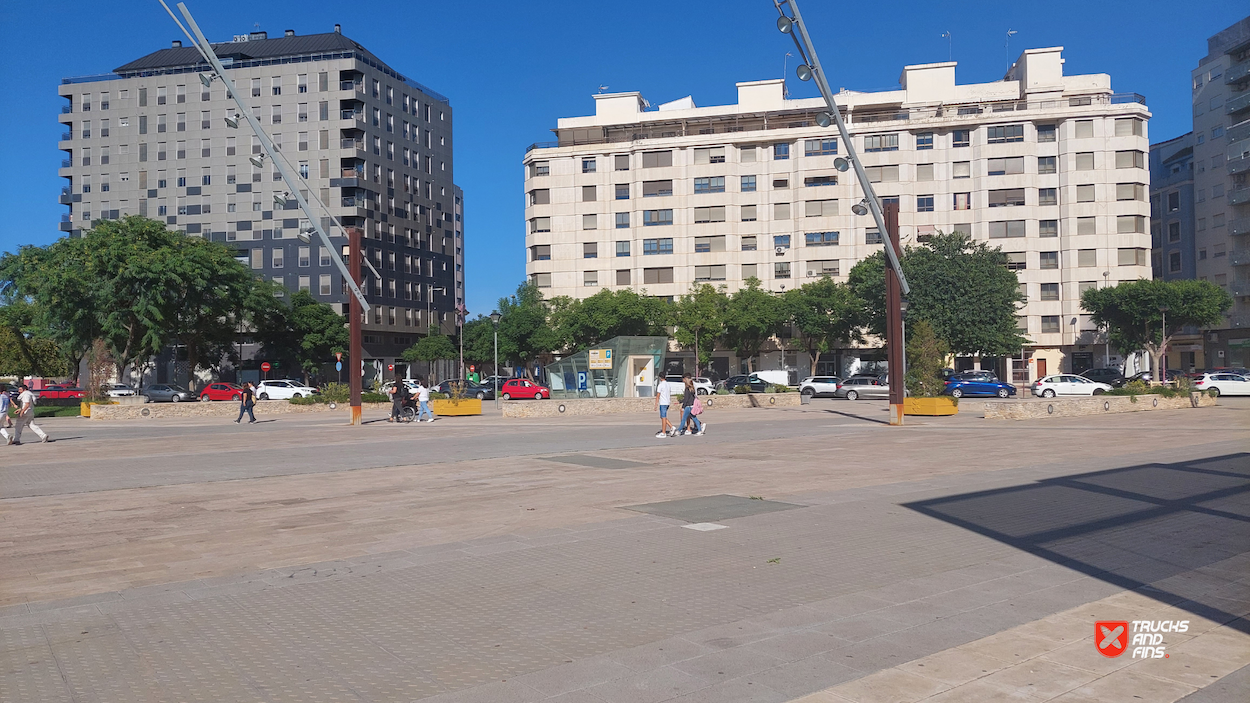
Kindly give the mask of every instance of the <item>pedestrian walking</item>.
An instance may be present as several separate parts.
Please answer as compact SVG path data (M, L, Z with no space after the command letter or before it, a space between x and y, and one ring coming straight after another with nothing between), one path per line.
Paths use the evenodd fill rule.
M658 384L655 405L659 412L661 426L661 430L654 436L657 438L665 438L674 435L675 429L667 418L668 410L671 403L671 390L667 382L662 377Z
M703 435L707 426L700 421L695 410L696 403L701 407L701 403L698 399L696 389L693 383L692 374L687 373L683 375L684 392L682 402L682 417L680 435L690 434ZM693 432L689 426L692 422Z
M10 438L10 435L6 428L13 427L13 421L10 416L10 412L12 405L12 401L7 391L0 390L0 421L0 434L7 443Z
M238 417L235 422L240 423L245 413L249 416L249 424L254 424L256 421L253 411L255 404L255 386L250 382L246 382L243 387L240 396L240 408Z
M19 412L13 437L8 440L8 445L20 445L22 431L27 426L40 437L42 442L47 442L51 441L49 437L39 426L34 423L34 407L37 399L24 382L18 385L21 392L18 398Z
M423 380L417 379L417 397L419 405L418 416L418 422L423 421L432 422L436 419L432 412L429 402L430 400L430 391Z
M402 418L403 405L408 395L408 389L401 376L397 374L394 379L393 385L388 391L392 402L391 415L388 419L388 422L399 422Z

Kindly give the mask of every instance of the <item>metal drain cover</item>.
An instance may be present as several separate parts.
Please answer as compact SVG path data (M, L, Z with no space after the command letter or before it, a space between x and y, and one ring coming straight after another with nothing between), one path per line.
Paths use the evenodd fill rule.
M803 507L801 505L722 494L623 507L629 510L696 523L715 523L723 520Z
M569 455L542 457L544 460L602 469L622 469L649 466L647 463L582 454L567 454Z

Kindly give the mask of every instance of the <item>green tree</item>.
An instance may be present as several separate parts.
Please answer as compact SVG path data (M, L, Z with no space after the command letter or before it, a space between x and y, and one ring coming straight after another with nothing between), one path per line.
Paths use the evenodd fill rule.
M61 349L54 340L44 337L28 337L20 330L16 330L3 325L0 329L0 374L19 377L36 376L58 377L73 375L77 368L72 369Z
M1210 327L1220 323L1224 314L1232 305L1232 298L1226 291L1208 281L1188 280L1165 281L1140 279L1109 287L1088 289L1081 295L1081 307L1090 313L1093 323L1107 326L1110 342L1124 353L1143 349L1150 353L1155 365L1154 379L1164 379L1162 351L1166 349L1172 337L1184 327ZM1163 327L1165 316L1167 328Z
M819 355L833 348L839 343L863 340L860 330L862 323L863 302L857 298L848 285L835 282L826 277L822 278L786 292L783 296L783 314L794 326L799 342L810 358L810 373L815 376Z
M96 309L97 290L87 274L87 251L81 239L63 239L47 247L24 246L15 254L4 254L0 259L0 276L4 285L3 325L21 336L44 338L54 341L71 366L76 380L79 363L91 347L93 340L101 336L101 328ZM38 368L33 359L28 357L27 368Z
M746 280L746 285L733 293L728 300L725 317L726 341L735 350L739 358L747 358L750 371L755 371L755 358L766 341L778 333L785 320L785 311L780 299L771 293L761 288L759 279L751 277Z
M558 346L572 350L585 348L616 336L636 336L665 335L672 313L672 305L663 299L647 296L628 289L613 291L605 289L583 300L555 299L551 301L551 325L559 341Z
M494 326L488 316L480 315L476 318L465 322L462 329L464 345L464 356L466 363L471 363L479 366L490 365L493 369L494 361Z
M938 338L945 340L955 354L978 356L1003 356L1017 353L1026 339L1016 330L1016 313L1024 298L1019 292L1016 274L1008 269L1006 253L956 231L950 234L938 233L923 245L907 247L899 260L910 286L908 318L930 322ZM848 275L848 283L856 295L865 302L864 313L867 328L874 334L884 336L885 312L884 255L877 253L856 264Z
M514 295L499 299L498 310L501 315L499 326L499 349L501 358L519 362L525 369L527 376L532 377L531 364L542 356L549 354L560 346L559 336L549 323L549 307L543 299L541 291L532 283L526 282L520 285Z
M289 304L282 303L265 281L257 281L247 307L258 339L263 345L264 353L304 372L305 376L315 373L339 352L347 356L350 340L349 332L343 317L327 304L316 300L308 291L300 290L292 295Z
M905 386L912 397L934 397L941 394L945 387L943 372L949 351L948 345L937 337L931 324L924 320L918 320L907 325L906 334L907 368L905 379Z
M446 336L437 334L424 337L403 352L402 357L410 363L417 361L432 363L437 361L456 358L457 352L450 339Z
M724 286L716 287L710 284L697 284L674 305L672 318L675 326L675 338L681 346L694 349L696 358L695 376L701 375L701 370L711 362L716 340L724 333L725 317L729 302Z

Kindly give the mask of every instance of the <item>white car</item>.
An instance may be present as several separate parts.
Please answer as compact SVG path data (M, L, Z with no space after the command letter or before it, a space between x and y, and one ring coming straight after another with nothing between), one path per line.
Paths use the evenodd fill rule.
M266 380L257 385L255 392L257 398L261 400L298 398L311 396L319 391L307 386L296 380Z
M703 377L696 377L692 379L698 395L706 395L714 393L714 384L709 378Z
M1058 374L1045 377L1035 382L1032 386L1032 392L1035 397L1052 398L1058 395L1097 395L1113 390L1111 385L1095 382L1081 376L1069 374Z
M833 397L842 383L842 379L835 376L817 376L804 378L799 385L800 393L806 396L813 397Z
M1193 382L1194 389L1205 391L1215 390L1216 395L1250 395L1250 378L1232 373L1206 373Z
M119 383L117 384L110 384L106 389L106 395L111 398L124 397L131 397L136 395L136 392L134 388L128 385Z

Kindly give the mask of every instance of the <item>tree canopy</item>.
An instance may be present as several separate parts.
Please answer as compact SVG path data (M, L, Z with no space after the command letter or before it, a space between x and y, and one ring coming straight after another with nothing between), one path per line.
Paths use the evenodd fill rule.
M673 306L671 317L674 324L676 341L685 348L694 348L696 359L696 375L700 375L703 368L711 362L716 341L724 332L725 317L729 302L724 286L718 287L706 283L696 285Z
M257 339L262 342L265 354L269 357L279 359L294 368L299 368L306 374L315 373L337 353L349 356L350 336L343 317L327 304L316 300L308 291L298 290L291 296L289 304L285 304L263 285L259 281L254 294L257 300L248 306L256 313L255 330Z
M665 300L640 294L630 289L614 291L604 289L582 300L559 298L551 300L551 325L559 347L573 349L583 348L616 336L642 336L667 334L666 328L670 321L672 306Z
M530 365L542 356L560 348L559 336L549 323L549 306L536 286L526 281L520 285L514 295L499 299L498 310L502 316L499 325L499 345L500 357L520 362L529 373Z
M862 341L863 304L848 285L835 282L825 276L784 293L782 298L783 316L794 325L798 340L810 358L810 374L815 375L820 354L833 349L839 342Z
M749 368L754 371L755 358L766 341L777 333L785 321L785 311L780 299L769 291L762 289L759 278L749 277L744 286L730 296L725 315L726 341L736 352L739 357L748 360Z

